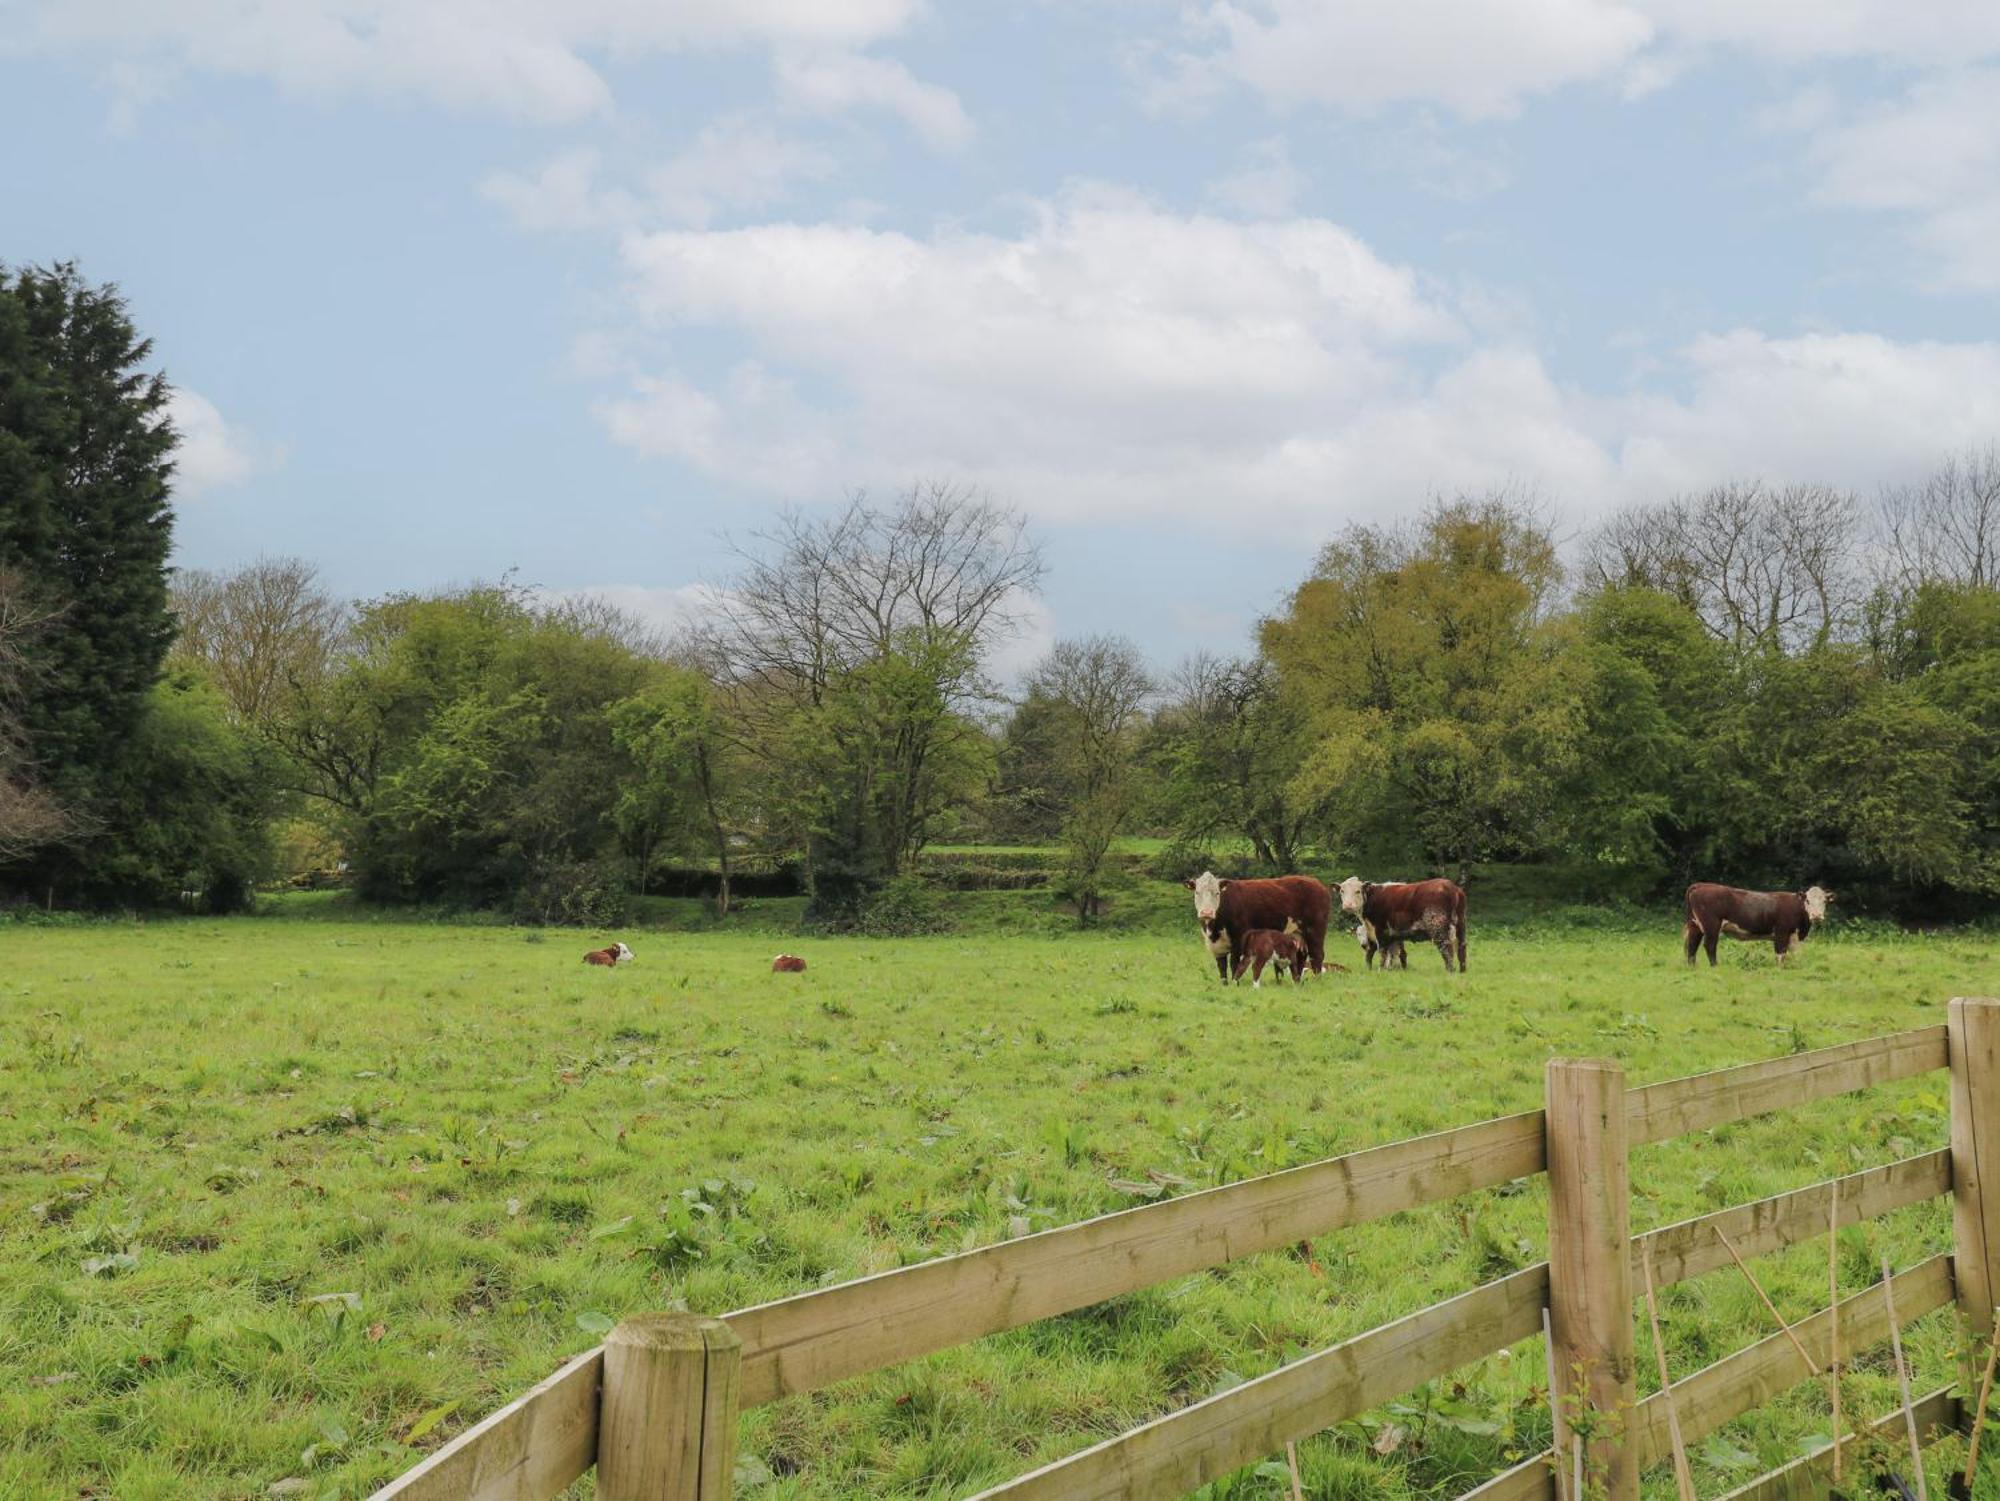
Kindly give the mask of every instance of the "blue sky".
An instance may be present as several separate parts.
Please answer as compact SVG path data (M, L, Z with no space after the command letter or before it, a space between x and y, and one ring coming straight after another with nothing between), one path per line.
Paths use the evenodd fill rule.
M355 596L493 576L509 568L549 590L597 590L670 620L774 509L949 477L1027 509L1053 565L1021 656L1059 633L1122 630L1163 660L1200 645L1233 649L1340 526L1407 515L1434 492L1533 489L1575 530L1612 507L1728 478L1834 481L1869 495L1952 450L2000 439L2000 7L1957 0L1746 5L1718 0L1261 0L990 5L842 0L0 0L0 261L78 260L89 277L120 282L183 397L179 562L208 568L297 553Z

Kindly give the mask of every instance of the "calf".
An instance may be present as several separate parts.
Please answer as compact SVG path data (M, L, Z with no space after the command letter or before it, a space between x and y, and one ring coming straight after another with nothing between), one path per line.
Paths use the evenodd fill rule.
M1407 953L1401 939L1389 938L1379 943L1372 937L1366 923L1358 924L1354 931L1357 942L1361 948L1364 960L1364 968L1371 968L1379 953L1382 969L1397 967L1407 970L1408 964Z
M774 957L771 963L771 972L784 973L802 973L807 969L806 961L799 957L782 953Z
M1816 884L1801 892L1759 892L1705 882L1692 884L1685 893L1684 949L1687 964L1694 965L1697 949L1705 947L1710 967L1717 965L1717 947L1720 936L1749 940L1770 939L1781 964L1807 938L1814 923L1824 921L1831 894Z
M1300 983L1307 960L1305 945L1294 933L1257 929L1244 934L1243 954L1233 964L1232 979L1239 983L1247 967L1252 973L1253 988L1261 987L1261 976L1267 964L1275 965L1276 976L1280 981L1288 969L1294 983Z
M1349 877L1339 887L1342 910L1359 918L1364 932L1382 949L1386 968L1389 942L1424 937L1436 943L1447 971L1466 971L1466 945L1465 894L1453 881L1441 879L1395 884L1364 882L1360 877Z
M612 966L632 961L634 957L633 953L622 940L607 948L587 952L583 959L587 965Z
M1226 984L1244 956L1246 935L1255 930L1296 931L1315 975L1325 970L1324 944L1332 902L1326 885L1310 876L1293 875L1270 879L1230 880L1206 872L1182 884L1194 893L1197 918L1206 947L1215 960L1219 975Z

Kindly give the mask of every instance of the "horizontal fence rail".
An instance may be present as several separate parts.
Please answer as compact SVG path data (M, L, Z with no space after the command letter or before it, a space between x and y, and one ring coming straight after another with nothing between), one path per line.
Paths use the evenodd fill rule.
M1818 1501L1829 1493L1831 1482L1831 1444L1826 1449L1802 1457L1726 1493L1719 1501ZM1913 1400L1911 1410L1920 1436L1959 1430L1964 1424L1963 1405L1950 1387L1940 1388ZM1870 1434L1899 1440L1907 1422L1900 1408L1864 1427Z
M1533 1111L1387 1145L1047 1231L741 1311L727 1317L744 1341L743 1405L756 1405L1094 1304L1224 1263L1539 1172L1543 1165L1542 1113Z
M723 1319L741 1342L741 1407L768 1403L1250 1256L1547 1170L1547 1116L1533 1110L1376 1147L739 1310ZM1174 1496L1535 1333L1550 1290L1544 1262L1331 1347L985 1492L988 1497ZM595 1464L604 1367L602 1346L583 1354L374 1494L376 1501L548 1501ZM1948 1027L1937 1026L1634 1088L1624 1094L1628 1141L1634 1147L1947 1067ZM1762 1255L1825 1232L1831 1181L1633 1236L1633 1268L1650 1249L1662 1286L1726 1265L1717 1226L1747 1255ZM1838 1179L1843 1225L1953 1191L1952 1153L1944 1149ZM1899 1309L1927 1311L1952 1297L1950 1268L1941 1257L1897 1281ZM1714 1371L1717 1392L1785 1366L1768 1355L1731 1367L1756 1346L1676 1385L1677 1394ZM1532 1485L1532 1461L1467 1494L1485 1498L1554 1495Z
M1673 1389L1683 1440L1690 1443L1807 1379L1809 1373L1789 1338L1780 1332L1674 1383ZM1953 1291L1950 1258L1940 1255L1898 1274L1894 1279L1900 1324L1905 1324L1950 1302ZM1557 1501L1551 1451L1546 1450L1464 1494L1460 1501ZM1889 1337L1889 1324L1884 1286L1879 1284L1840 1303L1840 1326L1843 1349L1859 1350ZM1666 1457L1668 1446L1665 1397L1656 1392L1637 1405L1627 1424L1628 1437L1636 1441L1641 1466L1654 1464ZM1791 1325L1794 1334L1824 1363L1830 1325L1826 1310Z

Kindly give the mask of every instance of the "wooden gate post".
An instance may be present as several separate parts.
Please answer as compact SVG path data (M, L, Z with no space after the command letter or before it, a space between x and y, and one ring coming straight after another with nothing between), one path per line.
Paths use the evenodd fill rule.
M1954 1270L1959 1308L1971 1332L1984 1339L1991 1331L1997 1293L2000 1289L2000 999L1956 998L1949 1002L1947 1027L1951 1109L1950 1136L1954 1215Z
M1578 1426L1592 1429L1586 1449L1588 1482L1609 1501L1638 1501L1636 1447L1623 1439L1636 1403L1633 1308L1630 1261L1627 1105L1623 1070L1614 1060L1550 1060L1546 1076L1546 1150L1549 1191L1550 1303L1561 1433L1568 1435ZM1563 1480L1557 1494L1569 1498L1570 1454L1556 1456ZM1575 1422L1580 1404L1588 1407L1582 1425Z
M723 1320L686 1314L641 1315L621 1322L606 1337L597 1460L597 1494L605 1501L729 1501L734 1463L742 1342Z

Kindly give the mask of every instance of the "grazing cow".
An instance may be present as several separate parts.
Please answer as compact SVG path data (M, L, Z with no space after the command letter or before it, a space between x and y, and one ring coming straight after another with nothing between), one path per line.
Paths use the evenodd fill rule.
M1466 970L1466 945L1465 896L1461 888L1449 880L1438 879L1409 883L1389 884L1365 882L1360 877L1349 877L1339 885L1342 910L1359 918L1364 929L1386 953L1388 942L1427 937L1437 945L1447 972Z
M1401 939L1389 938L1379 943L1372 937L1366 923L1356 925L1354 933L1363 955L1365 968L1371 968L1379 953L1382 968L1386 971L1394 966L1407 970L1408 964L1407 953Z
M1716 966L1718 939L1724 935L1745 940L1770 939L1781 964L1806 939L1814 923L1824 921L1832 894L1816 884L1801 892L1757 892L1704 882L1691 885L1685 893L1684 949L1687 964L1694 965L1697 949L1705 947L1710 967Z
M1295 984L1301 981L1307 958L1304 943L1295 933L1256 929L1245 934L1242 956L1234 961L1231 978L1239 983L1246 969L1252 973L1253 988L1260 988L1262 974L1267 964L1274 965L1276 977L1280 982L1288 970Z
M1206 872L1182 884L1194 893L1197 918L1205 944L1216 963L1218 974L1226 984L1244 954L1247 935L1254 930L1295 931L1305 948L1312 973L1325 972L1324 944L1331 903L1328 887L1313 877L1297 875L1268 879L1229 880Z
M621 941L607 948L588 952L584 957L584 962L589 965L608 966L631 962L635 956L626 944Z
M799 957L782 953L774 957L771 963L771 972L786 973L802 973L807 969L806 961Z

